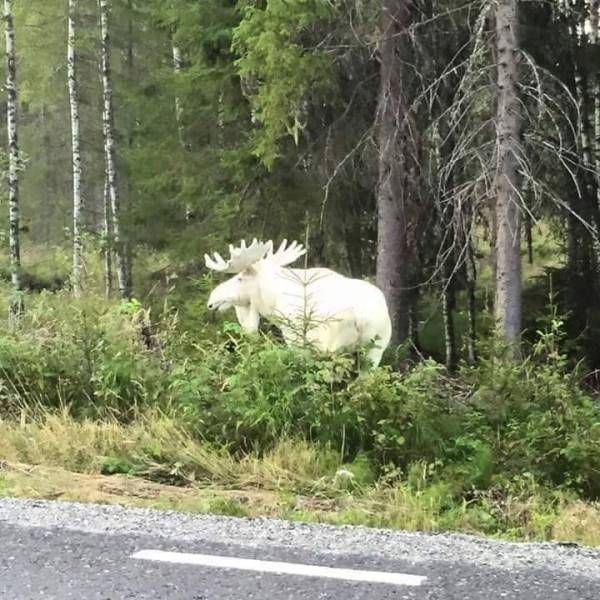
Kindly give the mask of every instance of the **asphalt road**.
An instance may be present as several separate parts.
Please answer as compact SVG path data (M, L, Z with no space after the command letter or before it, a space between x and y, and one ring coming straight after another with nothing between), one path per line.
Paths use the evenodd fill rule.
M24 600L44 598L88 600L155 599L184 600L265 599L455 599L600 600L600 551L552 544L504 544L466 536L411 534L361 528L303 525L264 519L237 519L76 504L0 499L0 599L5 600ZM393 584L348 579L396 577ZM345 571L315 571L311 566L329 567ZM249 559L262 562L240 562L232 559ZM280 574L281 568L296 574Z

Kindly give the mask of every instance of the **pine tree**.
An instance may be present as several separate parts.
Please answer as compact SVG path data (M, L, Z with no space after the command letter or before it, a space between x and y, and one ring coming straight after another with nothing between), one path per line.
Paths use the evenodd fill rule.
M518 58L519 49L518 34L518 0L497 0L496 11L497 97L496 127L497 131L497 149L495 214L496 224L496 280L495 317L500 333L517 353L521 334L522 320L521 241L521 212L520 185L518 171L520 148L521 122L519 99L517 88L519 79Z
M377 285L385 294L393 324L393 342L398 343L406 340L410 332L410 303L408 289L410 284L409 273L411 257L407 236L409 217L407 213L411 190L406 109L403 91L403 75L401 51L406 31L412 20L412 2L400 0L383 0L381 38L379 43L380 61L380 85L378 115L379 179L377 199L378 220Z

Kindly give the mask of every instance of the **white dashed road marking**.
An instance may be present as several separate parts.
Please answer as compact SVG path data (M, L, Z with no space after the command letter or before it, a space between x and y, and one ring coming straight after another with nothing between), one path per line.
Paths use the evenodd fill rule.
M266 561L211 555L170 552L155 550L142 550L132 555L132 558L136 559L202 566L208 567L293 575L375 583L382 583L395 585L416 586L421 586L427 577L422 576L398 573L336 568L283 562Z

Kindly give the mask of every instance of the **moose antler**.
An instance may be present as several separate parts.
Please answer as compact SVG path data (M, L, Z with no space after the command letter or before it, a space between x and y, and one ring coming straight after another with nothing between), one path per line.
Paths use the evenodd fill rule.
M291 264L306 253L306 249L300 244L294 241L287 247L287 241L285 238L275 253L271 249L267 257L270 260L282 267Z
M205 253L205 263L208 268L215 271L226 273L238 273L265 257L265 255L272 252L272 242L258 242L256 237L248 247L243 239L241 245L237 248L229 244L230 257L226 262L219 253L215 252L213 258Z

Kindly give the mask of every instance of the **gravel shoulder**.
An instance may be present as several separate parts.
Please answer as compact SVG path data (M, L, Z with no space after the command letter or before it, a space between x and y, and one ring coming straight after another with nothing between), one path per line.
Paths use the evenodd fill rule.
M69 530L97 534L121 536L127 535L146 536L177 542L233 544L242 548L293 549L322 555L337 554L360 556L377 556L381 559L407 561L415 565L436 562L464 564L511 571L526 570L544 570L563 572L593 580L600 580L600 551L573 545L550 543L537 544L499 542L465 535L409 533L360 527L305 524L262 518L251 519L191 514L114 506L5 498L0 500L0 523L36 528Z

